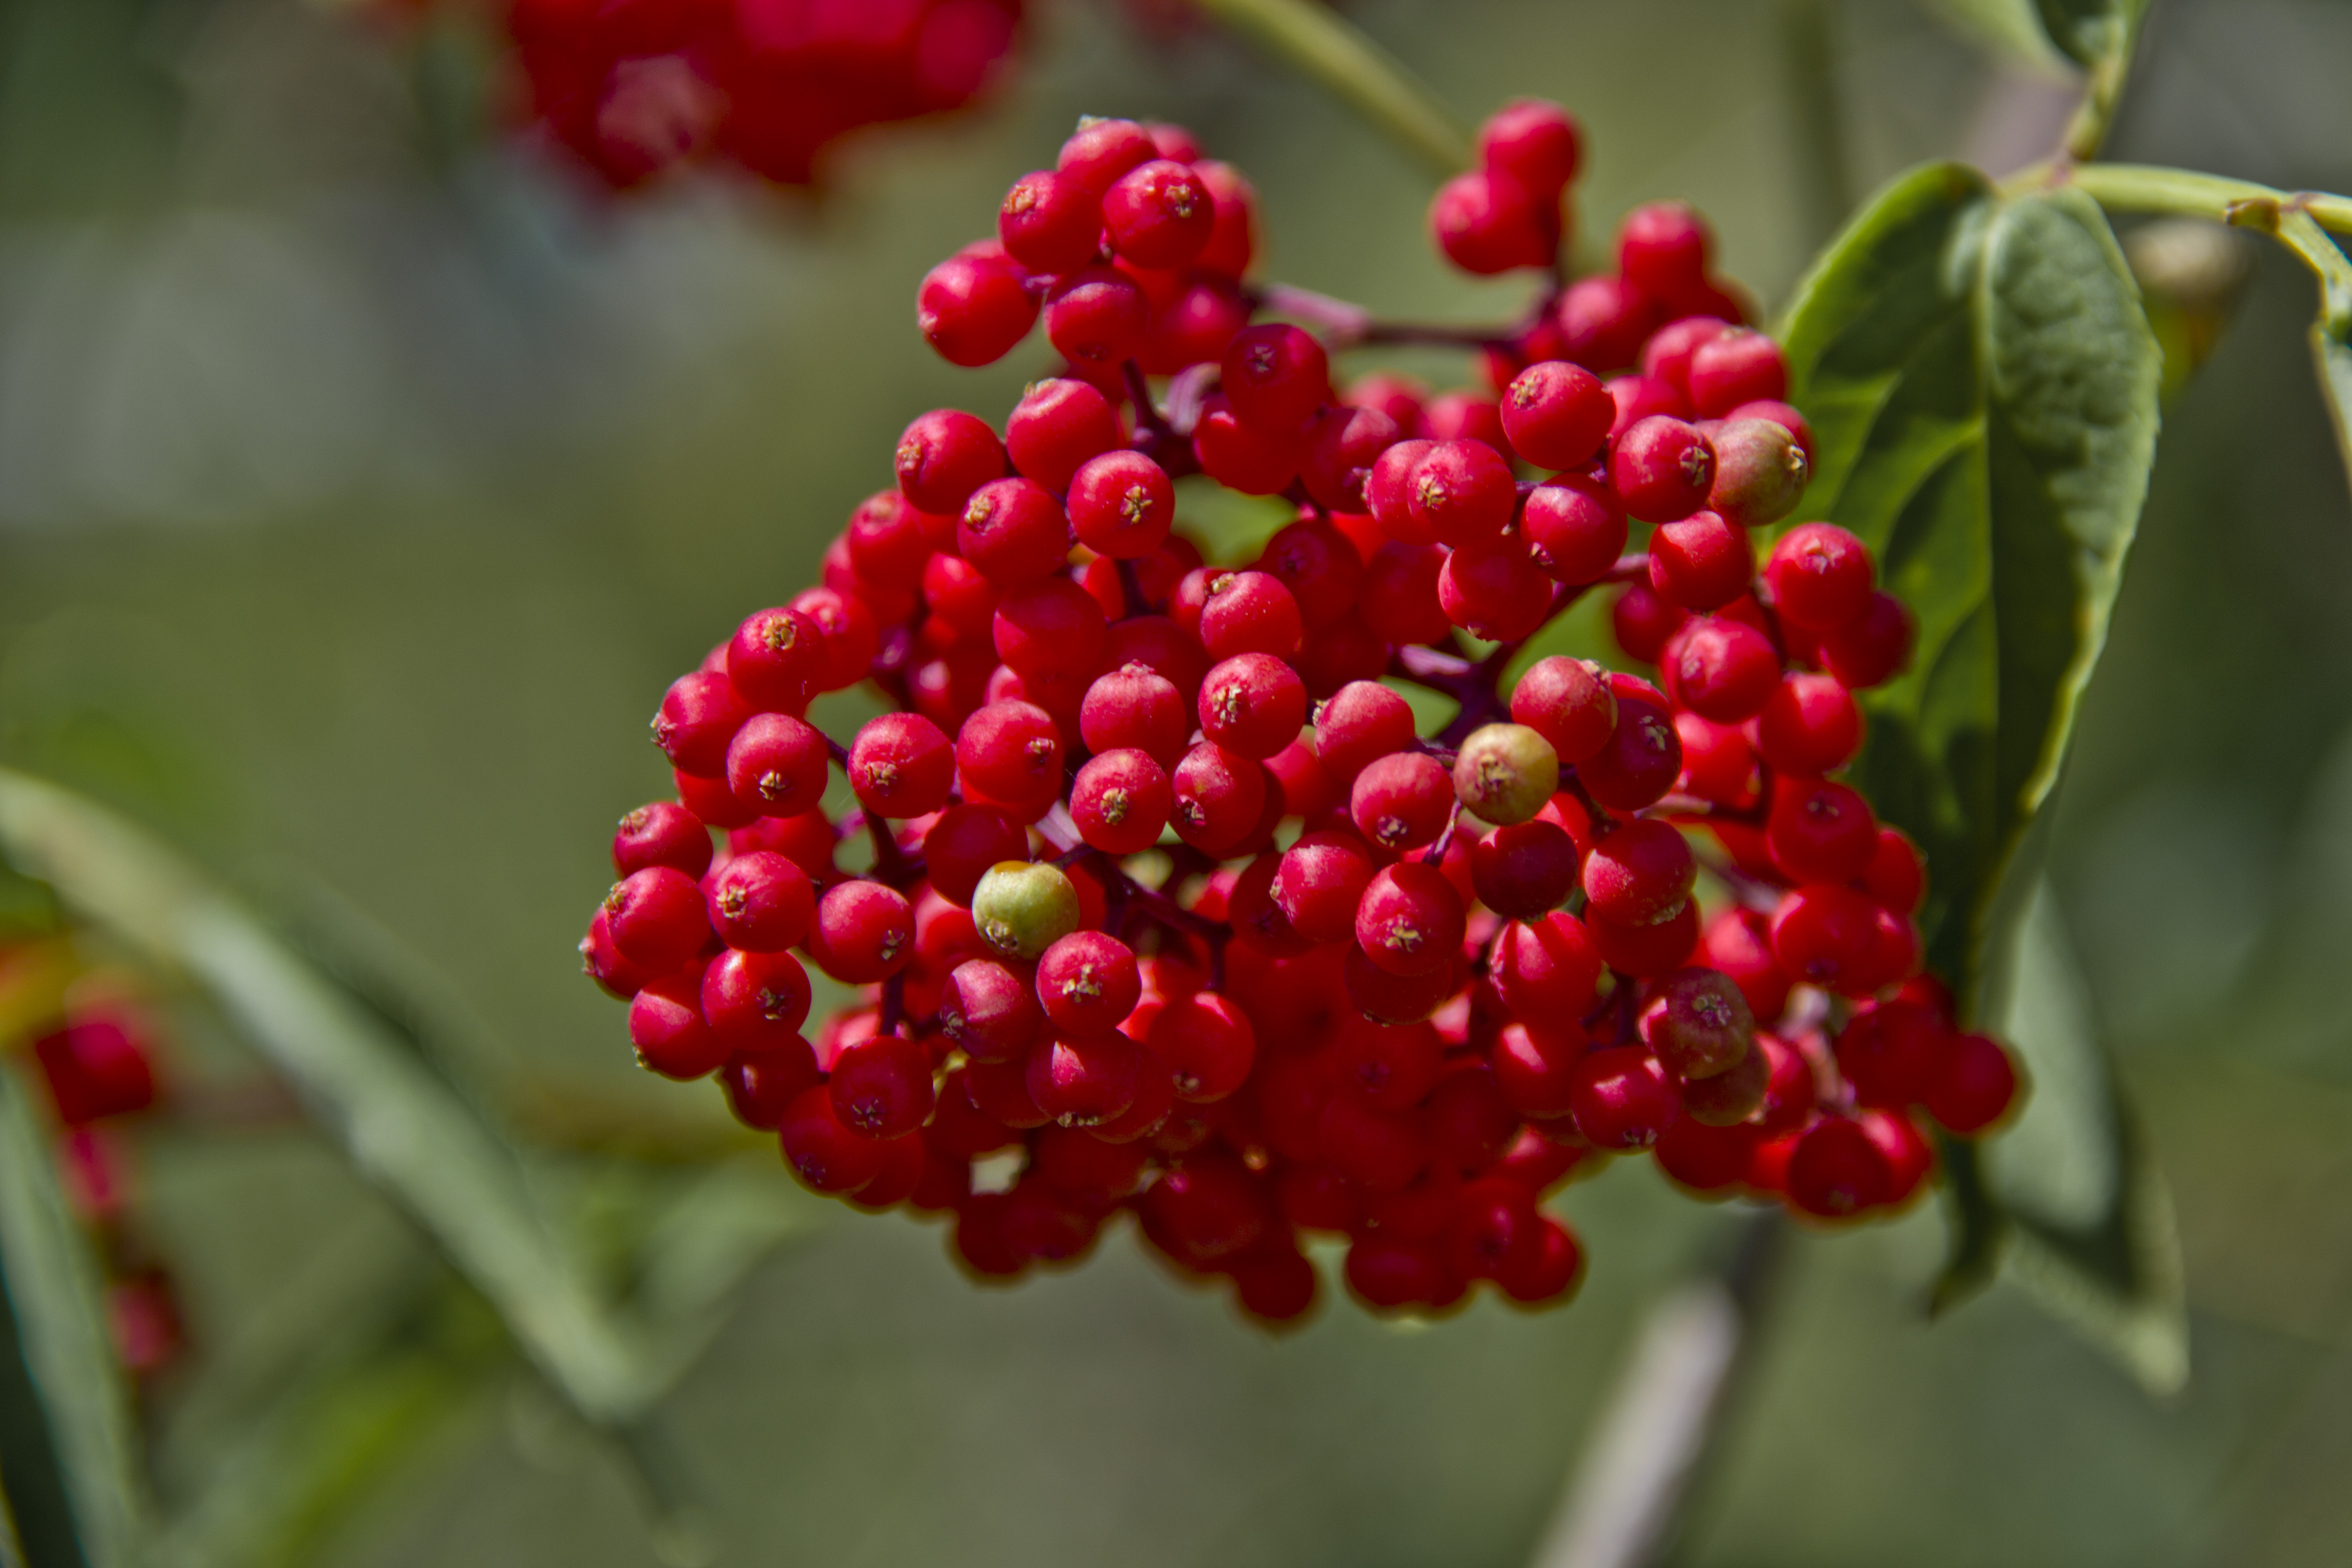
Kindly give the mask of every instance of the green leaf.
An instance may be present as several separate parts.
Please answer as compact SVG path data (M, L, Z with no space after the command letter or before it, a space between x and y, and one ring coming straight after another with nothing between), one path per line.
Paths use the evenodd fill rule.
M139 1560L149 1516L128 1392L111 1340L97 1263L59 1188L50 1140L15 1074L0 1070L0 1279L5 1298L0 1320L0 1466L5 1466L7 1501L26 1563L89 1564L89 1568L126 1568Z
M301 1095L314 1118L341 1142L360 1173L410 1214L458 1270L495 1306L526 1354L590 1421L614 1426L638 1415L660 1386L635 1332L604 1304L584 1271L542 1225L517 1156L428 1066L343 991L270 935L260 922L170 850L112 814L48 783L0 769L0 853L51 885L67 906L154 963L188 975Z
M2088 69L2105 61L2125 59L2147 0L2035 0L2036 11L2052 43L2071 59Z
M2047 1308L2111 1350L2152 1393L2169 1394L2184 1385L2189 1367L2183 1279L2168 1189L2098 1041L2087 987L2080 975L2055 899L2045 881L2036 881L2008 952L1993 966L1988 1022L2021 1058L2032 1094L2013 1130L1984 1152L1988 1184L2014 1228L2014 1277Z
M2061 777L2077 708L2101 651L2153 461L2162 359L2126 265L2096 205L2068 187L2004 197L1977 171L1942 163L1914 170L1885 189L1822 258L1801 288L1785 331L1794 400L1812 422L1820 460L1811 510L1852 530L1877 553L1883 580L1914 612L1919 642L1908 671L1864 698L1870 734L1853 774L1885 818L1910 832L1928 857L1931 894L1920 915L1929 966L1953 982L1965 1017L2001 1032L2010 981L2043 860L2048 800ZM2054 1055L2047 1070L2096 1081L2067 1103L2110 1105L2114 1113L2083 1127L2110 1180L2105 1206L2059 1211L2045 1201L2068 1180L2056 1142L2035 1137L1981 1169L1976 1149L1946 1147L1954 1248L1934 1304L1947 1307L1989 1280L2011 1236L2018 1263L2046 1281L2080 1273L2078 1295L2045 1289L2045 1300L2127 1301L2162 1313L2162 1269L2099 1266L2083 1238L2160 1221L2166 1206L2145 1190L2129 1118L2095 1044ZM2107 1342L2155 1384L2164 1382L2162 1339L2109 1312ZM2056 1032L2039 1012L2041 1037L2090 1041L2088 1025Z

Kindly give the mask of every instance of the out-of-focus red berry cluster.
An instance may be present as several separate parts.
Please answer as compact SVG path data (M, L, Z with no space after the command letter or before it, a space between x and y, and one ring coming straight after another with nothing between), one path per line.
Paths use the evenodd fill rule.
M803 1182L863 1207L953 1214L953 1249L982 1278L1078 1259L1120 1211L1179 1272L1229 1280L1249 1314L1293 1320L1318 1293L1306 1237L1345 1237L1347 1286L1374 1310L1444 1310L1482 1279L1520 1303L1562 1299L1580 1274L1579 1244L1540 1200L1619 1152L1646 1150L1685 1188L1769 1197L1827 1221L1906 1205L1933 1164L1921 1114L1966 1137L2007 1113L2017 1080L2001 1047L1955 1027L1947 991L1920 970L1921 858L1838 774L1863 742L1854 689L1889 680L1907 658L1911 625L1856 538L1822 522L1753 540L1797 510L1811 460L1779 350L1710 275L1708 230L1682 206L1643 207L1624 221L1615 276L1545 286L1522 326L1474 335L1497 391L1438 395L1382 374L1335 389L1324 341L1261 314L1320 298L1254 286L1251 188L1176 129L1097 119L1007 195L998 234L933 269L920 293L924 333L959 364L1008 353L1043 315L1065 372L1030 386L1002 429L954 409L919 417L896 447L897 486L864 501L827 553L824 584L752 616L665 697L654 726L678 794L630 814L613 845L618 882L582 945L590 974L622 997L643 1064L678 1079L715 1076L742 1121L773 1131ZM1438 194L1431 226L1446 252L1477 269L1553 268L1579 138L1556 106L1520 102L1487 123L1481 168ZM1176 479L1192 474L1297 507L1248 565L1210 567L1176 525ZM1617 639L1658 679L1521 649L1570 605L1610 584ZM841 747L806 721L812 697L868 682L892 705ZM811 987L795 950L864 997L806 1035ZM858 806L835 822L820 800L838 766ZM1416 686L1451 713L1426 736L1403 690ZM1341 307L1345 339L1381 340Z
M58 1025L33 1040L30 1048L60 1129L57 1154L65 1194L76 1215L92 1230L106 1273L106 1309L119 1355L129 1371L144 1377L162 1373L183 1355L185 1341L173 1276L153 1258L131 1219L131 1161L118 1127L154 1107L159 1098L155 1035L143 1011L119 996L69 1005Z
M504 14L530 119L614 187L635 187L688 162L729 162L768 180L794 185L812 182L820 153L841 135L863 126L961 108L989 84L1013 45L1022 0L511 0Z

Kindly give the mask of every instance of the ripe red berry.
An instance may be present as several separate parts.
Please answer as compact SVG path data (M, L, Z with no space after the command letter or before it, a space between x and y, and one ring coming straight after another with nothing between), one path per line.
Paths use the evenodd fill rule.
M1442 969L1453 963L1464 940L1465 921L1461 896L1441 871L1412 859L1381 868L1368 881L1355 914L1356 942L1378 966L1398 975L1417 975Z
M1908 660L1914 634L1909 614L1893 595L1881 592L1871 595L1862 613L1852 620L1822 635L1818 646L1822 666L1850 689L1866 689L1883 684L1899 671Z
M612 857L616 874L624 878L652 866L667 866L693 878L700 878L711 859L711 843L708 829L681 805L669 802L655 802L635 809L621 819L613 840Z
M1451 552L1439 570L1439 601L1452 623L1489 642L1517 642L1533 635L1549 617L1554 597L1554 584L1534 562L1524 541L1507 535L1487 542L1465 545Z
M1133 747L1099 752L1079 769L1070 793L1070 813L1084 842L1114 857L1136 854L1156 844L1169 819L1174 798L1167 772L1149 754Z
M1296 740L1307 718L1307 693L1299 676L1288 664L1266 653L1244 653L1227 658L1212 668L1202 686L1196 710L1205 739L1233 755L1260 760L1273 755Z
M1248 328L1235 336L1223 356L1221 387L1237 416L1247 425L1276 435L1297 433L1328 398L1328 365L1323 346L1306 331L1287 324L1266 324Z
M1415 722L1410 704L1399 694L1373 680L1349 681L1319 706L1315 713L1315 754L1334 781L1349 784L1370 763L1407 747L1415 736Z
M831 1092L824 1085L805 1089L788 1108L781 1122L780 1142L785 1161L804 1185L823 1194L850 1194L877 1178L887 1157L886 1144L845 1127L835 1110Z
M968 795L975 792L986 800L1019 811L1043 807L1060 793L1063 782L1063 746L1053 719L1041 709L1022 701L999 701L978 710L961 726L956 744L957 767Z
M662 1076L683 1081L708 1076L724 1063L730 1051L701 1016L699 1002L701 976L689 971L660 976L645 984L631 1001L627 1027L641 1066Z
M1832 782L1792 778L1783 782L1776 793L1767 824L1767 844L1774 863L1792 882L1843 882L1863 878L1878 850L1878 826L1866 801L1853 788Z
M915 294L915 326L943 360L968 369L1002 360L1037 323L1037 303L1015 268L995 257L952 255L923 275L923 283Z
M1449 772L1425 752L1397 752L1374 760L1359 773L1351 787L1349 813L1358 831L1372 843L1391 853L1433 841L1442 830L1455 799Z
M1181 839L1192 847L1221 856L1236 847L1258 823L1266 805L1265 773L1258 764L1226 752L1212 742L1204 742L1187 752L1171 773L1172 809L1169 822Z
M1671 789L1683 766L1680 739L1666 708L1646 698L1619 698L1617 721L1609 740L1600 752L1578 764L1578 775L1596 801L1614 811L1636 811L1656 802Z
M1665 522L1687 517L1702 508L1714 479L1715 459L1712 448L1703 432L1679 419L1656 415L1640 420L1616 438L1610 456L1610 481L1630 515L1646 521Z
M905 429L896 450L895 466L900 491L912 505L926 512L951 515L961 510L975 489L1004 473L1004 452L994 433L983 421L961 410L941 409L920 416Z
M1118 560L1139 560L1152 553L1167 538L1174 519L1175 499L1172 482L1158 463L1139 451L1108 451L1085 462L1069 482L1067 517L1079 541L1096 552Z
M1131 1107L1146 1077L1146 1052L1125 1035L1116 1030L1082 1037L1050 1035L1034 1047L1025 1059L1024 1079L1032 1098L1047 1117L1064 1126L1085 1127L1108 1122Z
M913 713L888 713L866 722L853 740L845 771L853 791L864 810L877 816L903 819L926 816L943 807L953 783L954 753L947 736L931 721Z
M1402 433L1396 422L1386 414L1372 408L1343 407L1326 410L1312 426L1302 477L1311 497L1325 506L1339 511L1360 513L1371 510L1367 489L1374 467L1387 451L1400 442Z
M828 777L830 759L824 736L801 720L781 713L762 712L746 721L729 745L725 764L729 788L744 807L764 816L791 816L817 807Z
M753 613L740 625L728 647L726 677L739 698L748 708L798 715L826 674L827 657L822 630L811 617L783 606Z
M1700 933L1697 902L1687 900L1677 914L1654 924L1629 925L1590 914L1586 925L1595 948L1608 967L1624 974L1649 979L1691 963Z
M1368 470L1364 485L1365 506L1391 539L1411 545L1433 544L1435 537L1411 510L1412 476L1420 462L1437 444L1432 440L1414 438L1399 440L1384 449Z
M1764 568L1763 578L1778 613L1788 625L1816 632L1826 632L1852 622L1862 615L1871 596L1874 571L1869 552L1855 536L1832 524L1816 522L1793 528L1776 543Z
M745 1057L790 1050L800 1044L799 1031L808 1016L812 999L810 984L801 964L788 953L729 951L714 960L702 975L699 1001L703 1017L730 1052Z
M1728 977L1710 968L1687 967L1657 978L1639 1016L1640 1037L1667 1071L1685 1080L1709 1079L1731 1071L1748 1057L1754 1032L1754 1018L1741 992ZM1760 1099L1762 1079L1755 1087Z
M1785 896L1771 918L1769 931L1774 955L1781 969L1794 979L1830 990L1846 992L1857 989L1856 981L1868 977L1874 955L1878 906L1865 895L1841 886L1824 884L1804 887Z
M1655 1143L1680 1110L1675 1094L1656 1063L1639 1047L1622 1047L1595 1051L1579 1062L1570 1094L1577 1126L1587 1140L1603 1149L1646 1148Z
M1756 572L1753 548L1748 533L1713 511L1698 510L1678 521L1664 522L1654 532L1650 544L1649 569L1651 585L1663 598L1694 612L1719 609L1742 597Z
M1282 856L1269 894L1298 935L1312 942L1343 942L1353 934L1360 898L1375 869L1371 853L1359 835L1342 830L1306 833Z
M1722 418L1742 405L1759 401L1779 401L1787 392L1787 366L1779 344L1763 333L1734 327L1709 338L1692 352L1685 384L1694 407L1703 417Z
M1128 663L1098 676L1088 688L1080 710L1081 733L1088 749L1097 753L1129 748L1142 751L1164 768L1172 767L1183 753L1192 721L1190 706L1171 680L1141 664Z
M1633 364L1659 311L1655 302L1620 277L1603 275L1578 279L1563 293L1554 316L1563 356L1600 374Z
M1160 154L1148 130L1132 120L1087 116L1081 120L1076 132L1063 145L1056 159L1056 172L1098 197L1118 178L1139 165Z
M1772 954L1766 917L1753 910L1735 908L1724 910L1706 926L1703 938L1703 963L1730 977L1739 987L1754 1016L1763 1021L1778 1018L1785 1007L1791 983Z
M1274 495L1286 489L1297 476L1307 454L1306 430L1280 430L1244 422L1222 392L1207 400L1193 433L1194 455L1202 470L1220 484L1244 494Z
M734 857L709 879L707 901L711 927L729 946L747 952L779 952L796 945L806 936L814 917L814 895L805 873L787 858L771 851L756 851Z
M1048 946L1037 963L1036 986L1039 1001L1052 1026L1068 1036L1099 1035L1117 1028L1140 999L1141 984L1134 952L1125 944L1099 931L1076 931Z
M637 870L615 884L602 907L608 934L618 954L628 963L656 974L679 969L700 952L711 934L703 897L695 880L671 867L656 866Z
M1208 596L1202 608L1198 633L1211 659L1224 660L1245 652L1287 658L1297 654L1303 640L1303 626L1297 600L1280 581L1260 571L1213 574L1208 582Z
M1964 1138L1979 1135L2004 1118L2017 1098L2017 1070L2008 1053L1997 1042L1979 1034L1954 1036L1945 1048L1939 1068L1927 1085L1922 1098L1926 1110L1948 1131Z
M1575 179L1580 162L1580 136L1576 121L1558 105L1539 99L1513 100L1488 118L1479 130L1477 148L1482 165L1503 172L1537 194L1558 194Z
M1578 885L1579 858L1573 839L1554 823L1539 820L1499 827L1471 847L1471 876L1479 901L1506 919L1528 920L1558 907Z
M1428 217L1433 237L1446 258L1465 271L1486 277L1517 268L1551 266L1559 247L1560 225L1557 193L1538 194L1509 174L1484 168L1455 176L1441 187L1433 201Z
M1104 207L1098 194L1078 180L1042 170L1023 176L1013 184L998 214L998 235L1011 259L1034 272L1055 274L1075 270L1092 262L1099 252Z
M948 807L929 827L923 842L927 878L934 890L951 904L968 907L981 876L993 864L1026 856L1026 838L1020 826L998 810L974 803Z
M1753 627L1726 616L1709 616L1678 631L1669 670L1674 694L1680 702L1703 718L1723 724L1738 724L1758 716L1780 683L1780 658L1768 638Z
M1787 1177L1789 1200L1805 1213L1824 1219L1845 1219L1883 1201L1888 1185L1886 1162L1859 1123L1849 1117L1831 1116L1815 1122L1797 1142L1789 1160Z
M1498 993L1515 1016L1542 1021L1580 1019L1591 1006L1604 968L1584 923L1563 912L1555 912L1528 922L1507 924L1496 934L1489 968Z
M1916 849L1900 829L1880 826L1869 865L1863 874L1864 886L1872 897L1895 912L1906 914L1916 912L1924 899L1926 889L1925 868Z
M1224 996L1204 993L1171 1001L1152 1020L1148 1039L1150 1049L1171 1070L1175 1092L1185 1101L1199 1103L1217 1101L1235 1092L1248 1079L1255 1057L1255 1034L1247 1014Z
M667 689L653 724L654 742L679 772L708 777L724 774L727 748L751 712L723 673L696 672L680 678Z
M1107 641L1107 621L1101 607L1083 587L1066 577L1055 576L1008 589L992 619L992 639L1003 664L1024 677L1066 677L1090 680L1100 665Z
M845 1048L834 1058L829 1072L828 1091L836 1118L847 1131L872 1139L897 1139L917 1131L930 1113L934 1103L930 1056L921 1046L899 1035L878 1036Z
M1598 581L1610 572L1625 548L1630 530L1624 510L1606 485L1580 475L1564 474L1531 490L1521 507L1520 530L1535 564L1556 580L1577 587Z
M770 1132L779 1131L793 1100L820 1082L820 1076L808 1046L795 1037L786 1047L759 1054L733 1056L719 1071L719 1080L731 1113L745 1126Z
M1502 422L1513 449L1524 459L1539 467L1558 470L1583 467L1598 455L1613 422L1616 407L1597 376L1578 365L1558 360L1532 364L1514 378L1499 401Z
M1018 963L991 958L967 960L951 970L942 989L938 1016L945 1037L975 1062L1008 1062L1023 1058L1044 1029L1044 1016L1029 973Z
M1406 481L1408 509L1416 525L1429 537L1454 548L1494 541L1511 521L1517 504L1516 480L1507 462L1495 447L1478 440L1465 438L1435 443L1412 468Z
M1595 845L1584 864L1583 878L1590 910L1597 917L1629 925L1653 925L1675 914L1689 897L1696 884L1696 860L1682 834L1667 824L1648 818L1625 824Z
M1044 312L1046 334L1054 348L1076 364L1114 365L1134 354L1143 342L1150 321L1149 304L1142 290L1129 276L1109 266L1093 265L1061 276L1047 294Z
M1818 776L1845 765L1860 748L1863 733L1862 716L1848 689L1832 676L1801 673L1787 675L1767 702L1759 719L1759 748L1769 765L1792 776Z
M1062 568L1068 554L1069 527L1061 504L1042 487L1025 479L1000 479L979 487L962 507L957 527L958 552L1001 590L1052 575Z
M1712 252L1712 237L1704 222L1686 204L1659 201L1635 208L1622 220L1618 241L1619 269L1628 282L1652 298L1678 305L1703 288Z
M1101 219L1114 250L1136 266L1159 268L1181 267L1192 261L1210 240L1215 224L1215 207L1206 185L1188 164L1162 158L1147 161L1124 174L1105 190L1100 203Z
M835 884L822 895L804 950L823 973L846 984L875 984L903 969L914 957L914 935L912 908L901 894L875 881L854 879Z
M1066 492L1073 476L1087 460L1118 447L1122 436L1117 413L1103 394L1086 381L1058 377L1031 384L1007 420L1005 445L1017 472L1050 491Z

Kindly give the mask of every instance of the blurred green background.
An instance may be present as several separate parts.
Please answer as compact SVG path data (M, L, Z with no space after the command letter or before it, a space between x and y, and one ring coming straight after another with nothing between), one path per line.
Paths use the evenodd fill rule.
M611 820L667 784L643 728L665 685L744 614L801 584L914 413L950 402L997 419L1047 360L1037 343L978 374L945 367L912 331L913 287L1087 111L1181 120L1259 185L1272 275L1416 319L1507 315L1517 289L1449 277L1422 237L1428 174L1326 97L1208 27L1151 33L1110 0L1039 0L1015 74L982 112L855 138L822 199L703 184L613 205L480 133L475 61L300 0L9 0L0 6L0 760L84 788L158 828L279 913L413 953L486 1028L463 1072L551 1152L532 1175L594 1230L678 1181L665 1161L730 1136L718 1100L638 1073L615 1006L579 977L572 944L604 885ZM1679 1561L1696 1564L2338 1564L2352 1553L2352 1022L2341 991L2352 897L2352 507L2307 365L2310 284L2293 261L2262 252L2231 334L2178 403L2058 823L2055 878L2106 1031L2179 1205L2196 1366L2187 1392L2159 1403L2004 1284L1931 1326L1920 1305L1943 1241L1932 1205L1889 1227L1800 1240ZM743 1180L803 1221L661 1410L658 1425L731 1563L1517 1564L1538 1540L1644 1305L1725 1244L1730 1215L1681 1199L1633 1162L1562 1197L1592 1257L1581 1299L1539 1317L1481 1303L1434 1328L1381 1326L1343 1304L1280 1341L1161 1277L1121 1232L1076 1273L981 1292L946 1263L938 1227L814 1205L753 1149ZM644 1563L657 1548L625 1468L558 1412L401 1220L299 1123L225 1129L183 1119L143 1134L142 1203L180 1282L194 1360L148 1395L162 1493L183 1504L223 1483L206 1466L261 1387L372 1323L408 1348L372 1394L394 1478L321 1514L304 1551L338 1564ZM1999 67L1943 17L1906 0L1364 0L1348 9L1468 118L1517 92L1560 99L1588 128L1587 244L1635 200L1683 195L1716 219L1727 269L1777 304L1841 214L1881 178L1928 155L2015 166L2053 139L2066 90ZM2352 7L2313 0L2162 0L2110 153L2318 189L2352 187ZM254 1064L191 1023L171 1064L183 1083L245 1081ZM568 1158L564 1146L634 1149L637 1167ZM1434 356L1398 361L1445 385L1464 371Z

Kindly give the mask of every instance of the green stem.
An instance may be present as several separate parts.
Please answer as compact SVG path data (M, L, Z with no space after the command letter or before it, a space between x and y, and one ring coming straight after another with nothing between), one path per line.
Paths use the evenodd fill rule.
M2153 213L2205 218L2216 222L2237 222L2242 210L2265 203L2279 210L2306 212L2321 227L2336 232L2352 232L2352 198L2326 193L2290 193L2245 180L2165 167L2116 163L2095 163L2070 167L2055 163L2043 163L2021 171L2002 182L2003 193L2012 195L2057 184L2073 183L2111 212Z
M1201 6L1301 73L1317 80L1436 170L1449 174L1468 167L1473 160L1470 132L1409 68L1329 7L1314 0L1201 0Z

